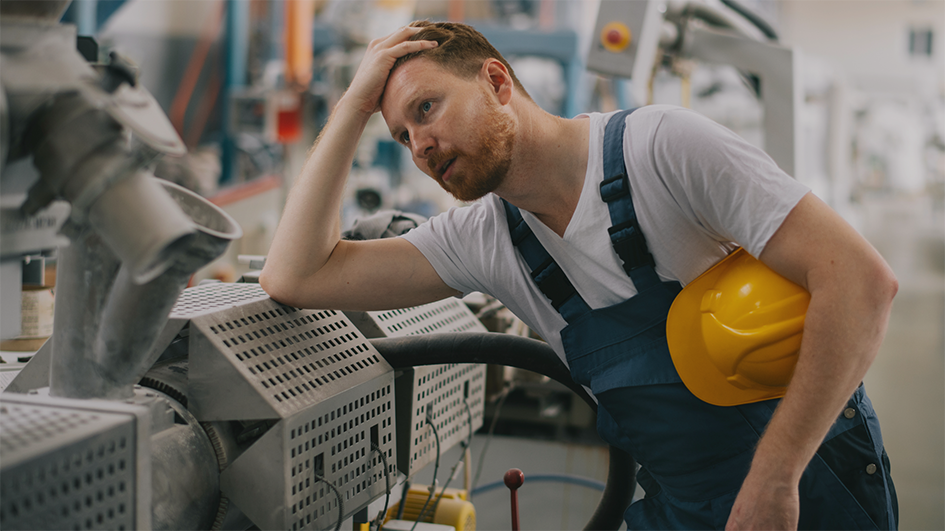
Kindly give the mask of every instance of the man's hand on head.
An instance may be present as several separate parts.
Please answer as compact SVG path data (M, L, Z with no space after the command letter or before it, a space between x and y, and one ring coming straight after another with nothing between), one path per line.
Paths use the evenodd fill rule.
M369 44L355 76L344 97L356 109L366 114L372 114L378 111L380 103L391 69L398 58L408 54L435 47L439 44L435 41L421 40L412 41L408 39L420 31L422 27L405 26L387 36L376 39Z

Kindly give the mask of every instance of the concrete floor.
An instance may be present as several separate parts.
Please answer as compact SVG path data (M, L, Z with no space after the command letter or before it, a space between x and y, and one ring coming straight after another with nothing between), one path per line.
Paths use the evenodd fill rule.
M529 480L537 476L557 474L580 476L603 483L607 475L608 453L606 447L564 443L503 436L493 436L484 460L478 487L502 481L505 473L512 468L523 470L525 482L518 492L521 530L555 530L582 529L593 513L602 493L592 488L567 483ZM476 509L477 531L511 530L510 494L505 485L473 496L472 501ZM441 486L460 454L458 449L453 449L442 457L439 477ZM472 443L473 470L477 465L486 437L477 433ZM432 477L432 467L427 467L414 477L415 483L428 484ZM461 486L462 480L461 474L449 486Z

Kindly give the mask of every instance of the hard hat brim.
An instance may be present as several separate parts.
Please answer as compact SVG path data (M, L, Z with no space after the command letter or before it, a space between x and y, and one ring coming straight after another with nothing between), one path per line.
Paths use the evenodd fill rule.
M667 317L667 341L671 357L677 372L684 384L691 393L704 402L719 406L732 406L779 398L785 395L785 388L752 389L739 387L731 383L712 361L699 327L701 322L700 308L703 294L713 288L729 263L748 253L744 249L739 248L690 283L678 294L671 307Z

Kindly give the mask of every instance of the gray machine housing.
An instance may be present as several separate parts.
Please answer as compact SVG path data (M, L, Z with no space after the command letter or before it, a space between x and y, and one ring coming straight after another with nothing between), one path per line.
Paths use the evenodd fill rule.
M441 453L464 441L483 424L486 366L481 364L450 364L444 365L421 366L406 370L397 375L395 386L397 408L398 464L402 473L409 477L436 459L436 444L433 431L426 424L428 415L436 427ZM369 338L394 337L435 333L484 332L488 331L465 304L457 299L447 299L415 307L384 311L360 312L345 312L356 326Z
M57 398L38 394L26 395L5 393L0 396L2 474L0 478L0 527L6 529L151 529L151 486L149 416L147 407L122 402Z
M274 425L227 465L220 475L221 492L262 529L324 529L351 515L387 491L385 476L396 475L396 443L394 435L394 374L392 368L343 314L329 310L300 310L276 303L256 284L213 283L184 290L171 312L168 324L189 340L188 407L200 422L273 420ZM326 483L334 485L343 501L341 515L336 493Z

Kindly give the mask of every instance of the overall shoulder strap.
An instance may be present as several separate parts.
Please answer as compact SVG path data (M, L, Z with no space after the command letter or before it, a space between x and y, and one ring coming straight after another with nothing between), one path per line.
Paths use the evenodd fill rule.
M508 224L512 243L519 251L531 271L531 277L543 294L550 300L552 305L562 316L566 321L570 322L575 318L590 311L589 307L576 291L569 279L547 251L538 240L534 233L524 220L519 209L503 199Z
M604 178L600 186L601 199L607 203L613 226L608 229L613 248L623 262L623 266L639 293L656 286L661 282L655 272L655 262L649 250L635 214L625 162L623 149L626 124L626 117L636 109L631 109L614 114L606 124L603 146L603 158Z

